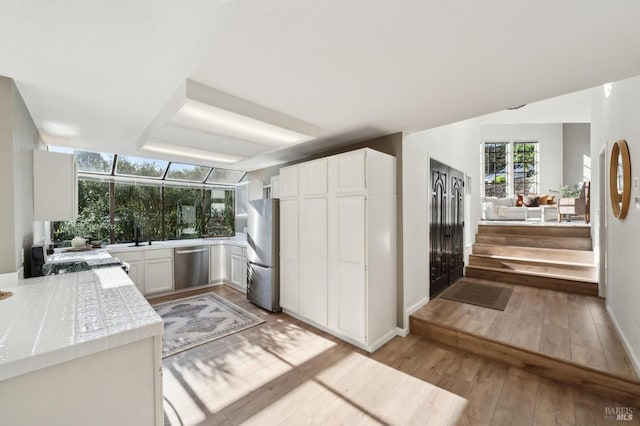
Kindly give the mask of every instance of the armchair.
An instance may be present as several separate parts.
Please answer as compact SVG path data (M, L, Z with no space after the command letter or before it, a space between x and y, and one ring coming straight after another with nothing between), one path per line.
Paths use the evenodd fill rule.
M586 224L590 222L590 181L585 181L582 186L582 188L578 198L560 198L558 201L558 222L562 221L562 215L582 215Z

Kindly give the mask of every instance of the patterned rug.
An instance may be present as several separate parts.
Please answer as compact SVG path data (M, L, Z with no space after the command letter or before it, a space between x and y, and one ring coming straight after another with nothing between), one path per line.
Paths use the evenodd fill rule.
M249 313L232 303L214 294L205 294L159 304L153 306L164 321L164 329L162 351L163 358L251 327L265 321Z

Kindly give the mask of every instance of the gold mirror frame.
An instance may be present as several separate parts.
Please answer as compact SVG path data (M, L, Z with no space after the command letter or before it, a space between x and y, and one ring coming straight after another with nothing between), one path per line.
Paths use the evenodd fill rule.
M612 148L610 162L609 178L610 196L613 214L618 219L625 219L629 208L631 189L631 167L628 146L625 140L620 140L615 142ZM618 190L618 181L619 157L621 157L622 165L622 184L622 194Z

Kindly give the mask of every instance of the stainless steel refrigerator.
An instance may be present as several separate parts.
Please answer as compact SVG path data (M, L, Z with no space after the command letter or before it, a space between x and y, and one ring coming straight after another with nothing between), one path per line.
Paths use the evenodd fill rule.
M263 308L273 312L281 311L279 299L279 199L262 199L249 202L247 222L247 238L248 242L247 259L247 296L250 301Z

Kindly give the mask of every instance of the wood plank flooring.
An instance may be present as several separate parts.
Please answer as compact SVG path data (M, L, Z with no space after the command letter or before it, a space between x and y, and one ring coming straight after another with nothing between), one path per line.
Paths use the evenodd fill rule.
M314 424L332 425L336 424L431 425L446 424L475 425L558 424L593 425L616 424L605 416L605 408L627 407L623 404L530 374L522 370L480 357L412 334L405 338L397 337L374 353L369 354L286 315L268 313L248 303L244 295L224 285L208 289L265 319L263 324L167 358L163 361L165 425ZM520 310L527 309L521 298ZM640 424L635 420L624 424Z
M489 338L557 358L573 362L620 376L639 380L615 328L606 311L604 300L594 297L566 293L552 290L463 278L464 280L511 287L513 291L510 301L504 311L496 310L449 300L437 297L411 316L449 326L470 333Z

